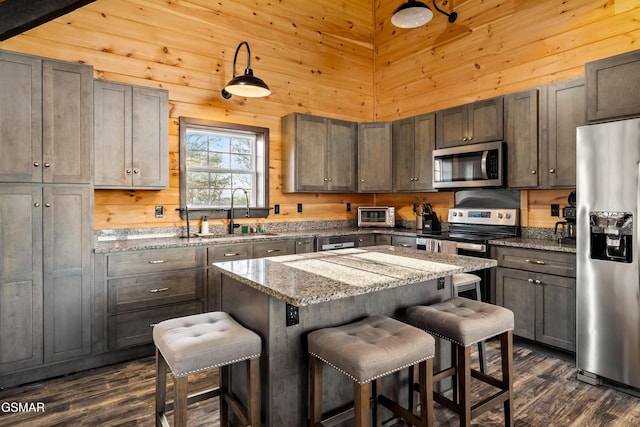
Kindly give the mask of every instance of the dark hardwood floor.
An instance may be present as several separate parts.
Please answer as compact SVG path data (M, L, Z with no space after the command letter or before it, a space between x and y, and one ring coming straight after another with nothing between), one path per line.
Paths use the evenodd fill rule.
M40 427L61 426L154 426L154 359L150 357L133 361L0 391L0 426ZM565 355L542 351L526 343L516 342L514 353L515 371L515 426L640 426L640 399L612 388L588 385L577 380L575 363ZM216 399L190 406L189 426L218 425L218 404ZM495 426L504 425L501 406L473 420L473 426ZM435 404L435 426L458 426L457 418L453 413ZM44 404L44 412L13 413L6 410L9 402ZM490 373L499 365L495 342L488 342L487 348ZM208 379L216 383L217 377L214 373L213 377L199 376L194 379L194 387L201 387ZM484 391L477 384L473 394L480 395Z

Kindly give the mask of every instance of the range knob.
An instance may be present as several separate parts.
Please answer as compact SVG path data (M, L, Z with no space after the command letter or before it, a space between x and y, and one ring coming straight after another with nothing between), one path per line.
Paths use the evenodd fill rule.
M505 218L507 219L511 218L511 215L509 213L505 213Z
M503 218L503 214L499 212L497 215L498 218L501 219Z

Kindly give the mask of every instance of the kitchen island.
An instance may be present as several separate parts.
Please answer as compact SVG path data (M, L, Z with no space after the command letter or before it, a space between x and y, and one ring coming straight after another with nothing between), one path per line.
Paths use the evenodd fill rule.
M438 302L452 297L451 275L458 273L473 271L496 266L496 260L443 254L389 246L372 247L291 255L216 263L214 267L222 271L221 300L222 309L259 334L263 341L261 368L263 425L298 427L307 423L307 356L306 337L309 332L321 328L344 324L376 313L403 320L406 308L412 305ZM326 369L324 373L323 407L328 409L337 407L353 398L352 382L334 370ZM401 399L406 399L406 387L397 388L398 383L406 383L406 373L393 376L397 381L385 383L384 387ZM244 369L235 369L234 380L240 387L244 382ZM447 351L440 345L437 352Z

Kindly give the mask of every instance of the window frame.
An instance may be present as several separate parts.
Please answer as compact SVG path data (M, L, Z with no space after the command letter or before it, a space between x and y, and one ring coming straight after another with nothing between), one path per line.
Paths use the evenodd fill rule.
M186 136L188 128L209 129L213 131L250 133L256 136L256 151L255 155L256 171L256 188L254 189L256 206L251 206L250 213L250 218L267 218L269 211L269 129L261 127L186 117L179 117L179 143L180 182L179 191L180 205L179 209L181 218L186 220L187 182L187 151ZM230 207L206 208L188 206L188 213L189 219L199 219L205 216L211 219L224 219L229 218ZM245 205L234 206L234 217L245 217L246 213Z

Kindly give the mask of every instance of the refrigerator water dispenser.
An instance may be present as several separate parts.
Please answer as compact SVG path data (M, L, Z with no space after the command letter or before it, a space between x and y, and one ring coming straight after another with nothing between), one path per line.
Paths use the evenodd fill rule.
M631 213L625 212L590 212L590 234L591 258L594 259L628 263L632 263L632 246L633 218Z

